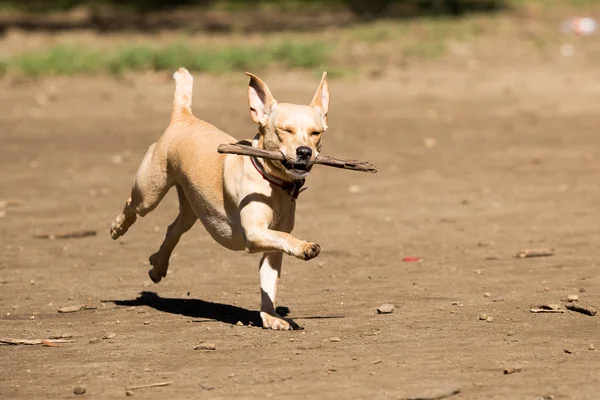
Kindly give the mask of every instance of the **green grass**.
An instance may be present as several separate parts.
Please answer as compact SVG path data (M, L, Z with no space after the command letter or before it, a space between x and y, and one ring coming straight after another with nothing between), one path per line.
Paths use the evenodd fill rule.
M14 71L29 76L87 74L110 73L118 75L128 71L151 70L172 70L182 66L198 72L222 73L231 71L258 70L273 66L302 69L312 69L323 66L327 61L328 50L326 45L320 42L305 42L283 41L278 43L250 46L235 46L215 49L211 48L200 48L182 43L159 47L154 47L138 45L122 48L112 53L106 54L101 51L74 46L57 46L44 51L25 53L8 60L0 61L0 71Z

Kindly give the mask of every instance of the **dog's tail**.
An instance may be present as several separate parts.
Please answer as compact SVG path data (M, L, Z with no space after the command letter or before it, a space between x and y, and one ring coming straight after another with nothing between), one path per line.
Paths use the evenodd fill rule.
M174 73L173 77L176 83L171 120L172 122L185 116L192 116L191 106L192 102L193 77L184 67L180 68Z

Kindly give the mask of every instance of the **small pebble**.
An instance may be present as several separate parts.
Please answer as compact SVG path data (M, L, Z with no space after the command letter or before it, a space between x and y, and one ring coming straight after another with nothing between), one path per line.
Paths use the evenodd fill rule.
M200 384L200 387L203 389L208 391L216 389L214 388L216 387L208 384L207 384Z
M361 187L356 185L352 185L348 187L348 191L353 194L356 194L361 192Z
M588 347L589 350L593 351L597 350L596 349L594 344L590 344Z
M212 343L202 343L198 345L193 347L194 350L216 350L216 345Z
M372 364L378 364L382 363L382 360L380 359L373 361Z
M427 137L429 138L425 138L423 142L424 147L429 149L434 148L437 144L437 142L435 138L433 138Z
M90 344L94 344L98 342L100 340L96 337L93 337L89 339L89 342Z
M132 390L126 390L125 392L126 396L133 396L134 394Z
M244 324L240 321L239 320L236 324L236 326L244 326Z
M379 314L384 314L393 313L395 306L392 304L382 304L382 305L378 307L377 312Z
M514 336L515 334L515 332L513 331L509 331L507 334L507 336Z
M149 325L150 323L150 321L144 321L143 324L145 325Z
M478 316L479 321L480 320L485 321L490 317L486 314L482 314Z
M81 395L87 392L85 386L81 385L77 385L79 386L75 386L73 390L73 393L77 395Z
M488 292L486 292L482 295L487 298L491 297L491 294Z
M333 337L328 340L331 342L341 342L341 339L337 337Z
M110 332L106 334L103 337L103 339L107 340L108 339L112 339L116 337L116 334L112 332Z
M577 295L572 294L567 296L567 301L569 302L573 302L578 301L579 298L578 295Z

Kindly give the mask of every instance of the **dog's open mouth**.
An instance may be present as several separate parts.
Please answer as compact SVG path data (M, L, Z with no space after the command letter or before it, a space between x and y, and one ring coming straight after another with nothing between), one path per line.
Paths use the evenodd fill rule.
M312 164L307 162L295 163L287 159L280 161L287 171L289 173L295 177L302 178L308 175L312 167Z

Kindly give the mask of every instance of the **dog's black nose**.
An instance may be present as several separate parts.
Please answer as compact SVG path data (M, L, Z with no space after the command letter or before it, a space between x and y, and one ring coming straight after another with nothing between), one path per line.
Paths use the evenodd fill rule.
M301 159L306 159L310 158L312 154L312 150L309 147L305 146L301 146L296 149L297 156Z

